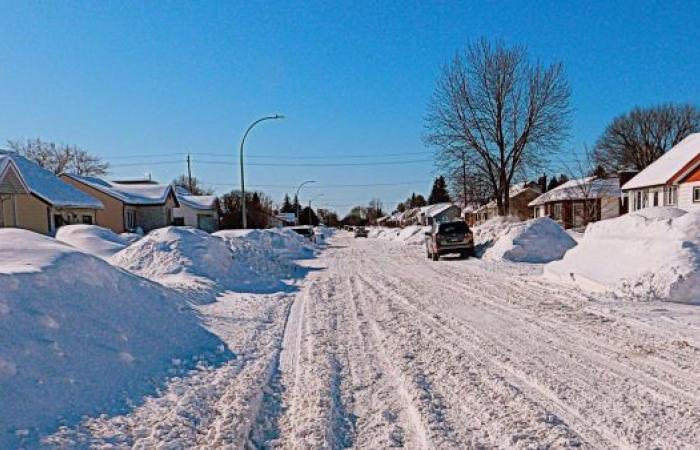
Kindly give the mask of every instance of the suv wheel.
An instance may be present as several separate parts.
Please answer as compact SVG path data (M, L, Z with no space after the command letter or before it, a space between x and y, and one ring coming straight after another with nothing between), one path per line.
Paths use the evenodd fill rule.
M438 261L439 259L439 254L437 253L432 253L431 256L433 261Z

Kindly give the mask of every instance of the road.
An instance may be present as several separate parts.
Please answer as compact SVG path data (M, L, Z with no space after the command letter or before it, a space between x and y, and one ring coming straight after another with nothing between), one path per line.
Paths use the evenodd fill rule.
M83 442L100 448L113 444L149 448L164 444L168 447L295 448L488 448L575 447L698 448L700 444L700 321L697 307L657 303L633 303L587 294L572 288L542 281L535 267L458 260L428 261L420 248L371 239L359 241L341 233L319 258L302 262L310 271L288 294L228 295L202 310L215 330L240 357L220 368L205 371L172 383L166 392L122 417L92 419L78 431L65 431L54 439L56 444Z

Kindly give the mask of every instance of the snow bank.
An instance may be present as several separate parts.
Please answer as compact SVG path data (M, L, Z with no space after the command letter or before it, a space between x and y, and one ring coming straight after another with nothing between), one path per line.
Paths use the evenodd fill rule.
M235 274L235 268L230 250L222 239L192 227L167 227L152 231L144 237L110 258L110 262L131 272L170 287L182 290L197 292L209 292L218 284L227 285Z
M56 235L57 239L85 252L105 258L111 256L126 247L129 243L127 240L108 229L93 225L66 225L59 228Z
M224 230L216 232L212 235L222 238L228 242L237 239L257 248L264 253L266 252L278 258L297 259L309 258L313 256L315 251L313 244L304 237L290 229L283 228L281 229L232 230ZM237 253L239 253L237 243L233 242Z
M423 245L425 241L425 233L430 230L430 226L411 225L402 229L380 228L374 228L370 230L369 237L379 239L399 242L410 245Z
M687 212L674 208L650 208L613 219L597 222L589 225L583 238L577 247L566 254L563 260L545 265L545 274L560 280L572 281L591 289L603 291L611 291L620 296L646 300L664 300L682 302L700 302L700 236L700 212Z
M214 357L225 350L220 341L201 326L197 317L177 293L116 268L99 258L82 252L57 240L24 230L0 228L0 400L0 448L36 447L39 435L55 430L59 423L77 423L82 415L116 414L126 411L128 402L153 391L159 380L192 366L195 355ZM172 361L183 361L179 371Z
M550 218L544 217L517 223L510 223L505 226L489 248L488 247L482 256L486 259L533 263L546 263L561 259L567 251L576 245L576 241L558 224ZM495 231L497 227L493 227L489 232L482 233L481 237Z
M482 224L471 228L473 235L475 245L486 247L492 245L494 241L507 232L511 225L521 223L520 219L511 216L505 217L499 217L501 216L487 220Z

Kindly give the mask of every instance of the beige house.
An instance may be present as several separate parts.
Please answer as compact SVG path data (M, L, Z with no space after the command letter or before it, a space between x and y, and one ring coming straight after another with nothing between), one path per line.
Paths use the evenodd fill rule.
M95 223L96 213L104 207L100 201L61 181L56 175L14 152L0 151L0 227L13 227L26 229L51 236L61 225L81 223L90 224Z
M536 183L529 183L520 183L511 187L509 195L509 215L523 221L532 218L532 214L529 203L541 195L541 187ZM474 221L477 226L489 220L499 216L497 204L494 199L490 202L481 206L474 211Z
M98 199L104 204L104 208L97 213L96 224L118 233L138 231L148 232L154 229L165 227L173 224L173 209L179 206L179 202L171 185L158 184L149 180L121 181L109 181L94 177L79 176L71 174L61 174L62 179L67 183L89 195Z

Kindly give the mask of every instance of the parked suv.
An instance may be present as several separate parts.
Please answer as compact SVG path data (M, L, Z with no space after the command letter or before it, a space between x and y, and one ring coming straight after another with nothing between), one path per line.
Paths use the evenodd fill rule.
M365 228L360 226L356 228L354 232L354 236L355 238L362 237L367 238L368 236L368 230Z
M428 257L435 261L441 256L447 254L458 254L463 258L469 257L474 255L474 245L472 232L464 221L451 221L433 224L431 230L426 233L426 252Z

